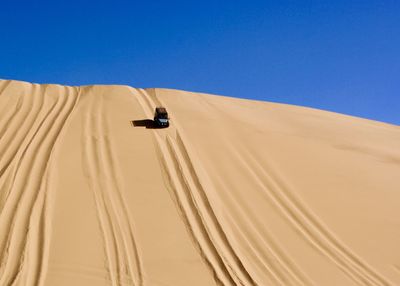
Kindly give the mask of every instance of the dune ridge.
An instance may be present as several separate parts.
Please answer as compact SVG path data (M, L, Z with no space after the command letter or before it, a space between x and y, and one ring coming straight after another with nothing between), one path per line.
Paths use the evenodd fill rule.
M165 89L143 89L124 86L93 86L71 87L56 85L42 85L5 80L0 85L0 285L326 285L400 285L400 251L398 243L400 236L400 130L397 126L308 108ZM171 126L166 129L155 129L147 125L135 126L134 120L145 122L152 118L155 106L165 106L171 115Z

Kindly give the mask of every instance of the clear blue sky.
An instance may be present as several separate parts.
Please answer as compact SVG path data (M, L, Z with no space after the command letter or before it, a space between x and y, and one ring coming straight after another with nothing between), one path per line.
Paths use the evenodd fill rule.
M350 0L316 1L295 0L291 1L123 1L15 1L1 1L0 10L0 78L24 80L41 83L57 83L73 85L92 84L126 84L137 87L164 87L300 105L309 106L388 122L400 125L400 1L354 1Z

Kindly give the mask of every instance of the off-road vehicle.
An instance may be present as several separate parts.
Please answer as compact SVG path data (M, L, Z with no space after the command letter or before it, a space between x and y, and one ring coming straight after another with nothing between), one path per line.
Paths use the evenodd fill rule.
M158 107L155 109L154 122L156 126L161 128L168 127L169 125L169 119L168 114L165 107Z

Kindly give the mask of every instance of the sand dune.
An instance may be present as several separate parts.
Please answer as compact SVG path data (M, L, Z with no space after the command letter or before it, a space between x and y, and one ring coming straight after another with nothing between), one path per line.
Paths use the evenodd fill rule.
M163 89L138 89L125 86L94 86L70 87L55 85L41 85L5 80L0 82L0 285L133 285L137 286L222 285L400 285L400 130L398 126L302 107ZM164 105L170 113L171 125L166 129L154 129L151 123L154 107Z

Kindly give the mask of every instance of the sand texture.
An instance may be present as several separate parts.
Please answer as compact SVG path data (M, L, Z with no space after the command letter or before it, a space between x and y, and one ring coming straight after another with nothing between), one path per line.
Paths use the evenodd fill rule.
M393 125L302 107L163 89L138 89L125 86L97 86L69 87L57 85L42 85L2 80L0 84L0 285L79 286L95 285L174 286L237 285L400 285L400 127ZM152 123L154 108L160 105L167 107L172 123L168 129L155 129Z

